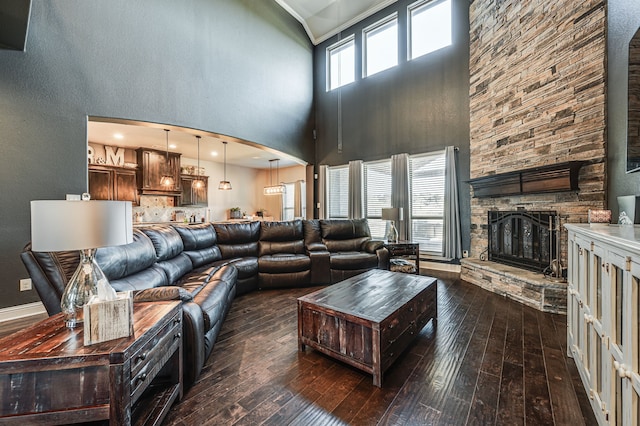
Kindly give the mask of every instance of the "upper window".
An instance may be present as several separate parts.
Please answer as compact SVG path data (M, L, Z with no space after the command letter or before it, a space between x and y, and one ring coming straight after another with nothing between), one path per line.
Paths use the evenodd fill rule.
M364 174L365 217L367 218L372 237L382 239L385 235L387 222L382 220L382 208L387 208L391 207L391 195L392 191L391 184L391 160L385 160L381 161L369 162L363 164Z
M348 165L341 166L329 167L327 174L327 198L328 206L327 210L329 219L347 219L349 214L348 208L349 198L349 169Z
M409 6L409 60L414 59L452 44L452 33L451 0L422 0Z
M328 90L332 90L355 81L355 46L354 35L327 48L327 62L328 68L327 73L328 79L327 84Z
M394 14L368 27L363 30L364 51L364 64L363 75L366 77L395 66L398 64L398 23L397 14Z

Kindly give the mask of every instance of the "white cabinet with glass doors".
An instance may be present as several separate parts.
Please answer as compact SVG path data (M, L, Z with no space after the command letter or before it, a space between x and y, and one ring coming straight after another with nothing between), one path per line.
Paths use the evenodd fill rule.
M640 426L640 361L638 347L640 343L640 290L640 227L620 227L615 225L592 227L587 224L565 224L568 231L568 273L567 340L568 354L574 359L599 424Z

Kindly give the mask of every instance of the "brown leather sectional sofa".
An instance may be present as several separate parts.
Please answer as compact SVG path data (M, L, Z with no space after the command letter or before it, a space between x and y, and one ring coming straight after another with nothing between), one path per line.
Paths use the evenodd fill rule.
M251 222L226 224L168 225L154 225L134 229L134 242L127 245L97 249L96 260L116 291L135 291L135 301L183 300L183 331L184 379L187 387L195 381L211 351L234 297L259 289L296 287L331 284L373 268L389 269L389 255L382 242L371 240L368 224L365 219L351 220L298 220L282 222ZM78 252L32 252L28 244L21 257L50 316L60 312L60 300L65 286L78 264Z

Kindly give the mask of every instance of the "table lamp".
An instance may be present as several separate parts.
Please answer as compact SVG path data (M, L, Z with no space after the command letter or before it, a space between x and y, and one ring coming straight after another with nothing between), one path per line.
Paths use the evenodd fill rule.
M402 220L403 216L403 208L382 208L382 219L389 221L389 225L386 233L385 238L388 242L392 243L396 243L398 240L398 232L395 226L395 221Z
M31 241L33 251L50 252L80 250L80 262L77 269L65 287L61 300L61 307L67 327L74 328L83 320L82 311L83 307L93 295L97 294L97 285L100 280L109 282L94 259L95 248L133 243L132 218L132 202L120 201L33 200L31 204Z

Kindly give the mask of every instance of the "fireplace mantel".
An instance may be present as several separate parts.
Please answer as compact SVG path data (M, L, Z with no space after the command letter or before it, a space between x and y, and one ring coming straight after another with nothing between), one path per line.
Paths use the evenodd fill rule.
M567 162L504 173L475 178L468 181L473 187L475 197L495 197L528 194L570 191L578 191L578 172L584 163L583 161L570 161Z

